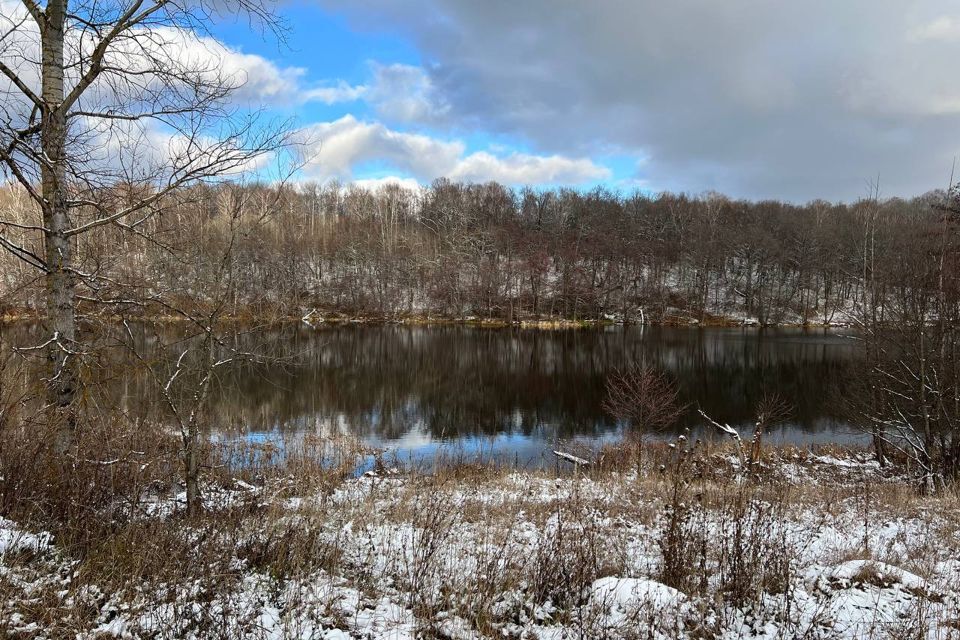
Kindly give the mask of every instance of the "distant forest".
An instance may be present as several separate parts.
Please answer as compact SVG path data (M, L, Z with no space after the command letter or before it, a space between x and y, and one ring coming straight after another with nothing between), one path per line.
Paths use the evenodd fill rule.
M370 189L333 183L277 187L225 183L180 189L141 222L124 229L106 225L75 239L82 304L107 301L107 307L130 315L163 314L160 300L187 307L205 294L207 282L219 278L229 286L225 313L260 319L330 315L387 319L411 317L602 320L709 323L732 319L765 324L845 322L867 307L881 320L887 304L902 310L927 285L936 289L934 257L957 255L953 248L941 246L958 234L942 234L949 197L942 190L913 199L867 199L851 204L732 200L720 195L622 194L605 190L513 190L498 184L461 184L443 180L416 192L393 185ZM43 310L43 278L26 263L5 252L0 255L0 312ZM42 239L29 228L31 202L17 187L0 189L0 205L7 219L26 227L3 229L27 250L40 251ZM98 196L120 200L146 196L117 186L116 193Z

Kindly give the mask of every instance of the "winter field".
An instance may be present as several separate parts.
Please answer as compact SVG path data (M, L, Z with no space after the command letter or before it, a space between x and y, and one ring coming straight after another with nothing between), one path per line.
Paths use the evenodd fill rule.
M558 474L458 464L428 474L383 465L358 477L346 471L292 466L280 474L208 475L203 515L185 519L176 496L149 490L139 504L126 506L123 522L102 523L80 552L73 552L75 532L46 532L0 518L0 638L393 638L542 638L960 638L960 500L956 494L923 495L858 451L789 449L768 450L761 464L748 470L729 447L687 446L682 439L670 446L646 447L638 478L635 455L624 447L609 450L591 466Z

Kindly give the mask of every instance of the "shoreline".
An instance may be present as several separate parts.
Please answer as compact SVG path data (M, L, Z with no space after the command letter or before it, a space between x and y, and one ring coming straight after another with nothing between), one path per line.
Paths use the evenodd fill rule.
M702 322L695 318L677 316L659 321L629 322L607 318L602 319L530 318L511 321L500 318L485 318L473 316L458 317L424 314L391 316L377 315L350 315L339 313L324 314L312 312L300 317L295 315L261 316L250 314L225 315L221 317L221 322L271 328L295 324L300 324L317 329L323 326L369 325L374 326L393 325L416 326L459 326L496 329L512 328L546 330L595 329L601 328L639 326L688 328L815 329L841 329L855 327L854 322L792 322L764 323L714 315ZM190 320L180 316L165 314L142 314L134 316L122 316L114 314L96 315L99 320L118 322L124 319L161 324L190 324ZM0 325L22 323L41 323L45 318L44 314L32 312L11 312L0 315Z

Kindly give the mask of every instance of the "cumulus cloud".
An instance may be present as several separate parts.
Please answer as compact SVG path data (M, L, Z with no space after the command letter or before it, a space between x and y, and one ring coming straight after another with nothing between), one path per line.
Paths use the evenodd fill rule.
M422 187L420 182L413 178L406 178L395 176L386 176L381 178L371 178L354 180L353 183L359 187L367 189L372 191L376 191L384 187L394 185L407 190L414 191Z
M301 92L301 99L305 102L318 101L330 105L345 102L352 102L361 99L366 95L368 88L363 85L354 86L342 81L338 81L335 86L321 87L316 87L311 89L307 89Z
M428 72L420 67L403 64L382 64L378 62L371 62L372 77L370 90L365 95L367 101L373 105L381 117L390 121L436 125L443 122L447 117L450 107L441 94L436 89Z
M261 57L241 53L216 40L182 28L161 26L131 30L130 37L118 38L105 53L102 72L68 111L69 171L74 180L92 185L121 181L177 182L185 176L206 177L214 166L225 176L261 169L273 151L274 132L269 122L258 128L230 105L221 104L222 88L233 89L231 100L259 105L296 98L302 69L282 68ZM21 3L0 0L0 60L34 93L40 93L40 31ZM0 145L11 148L24 177L35 180L39 164L10 141L19 140L16 130L31 121L32 104L17 84L0 74ZM64 36L65 80L67 94L76 86L98 40L88 28L73 21Z
M430 61L420 86L429 87L429 103L443 105L444 119L523 139L538 150L568 156L619 153L647 159L637 177L660 189L691 190L718 189L735 195L803 199L818 197L853 199L864 194L866 181L880 176L883 193L911 195L942 185L960 142L960 85L952 81L954 60L960 57L960 11L953 0L907 3L900 0L811 0L807 2L614 0L587 5L577 0L532 0L521 3L504 0L412 0L401 6L386 0L371 0L360 7L345 0L316 0L329 9L346 14L355 26L401 32Z
M107 54L108 71L86 92L82 105L84 112L149 112L166 107L168 100L188 99L192 86L231 86L230 101L257 109L264 106L289 107L318 101L329 105L364 100L379 121L360 121L350 116L304 128L301 139L315 141L316 160L305 169L309 177L359 178L382 173L384 168L395 171L404 185L428 182L440 177L469 181L495 180L510 184L558 183L581 184L609 178L611 172L584 157L556 152L540 155L493 148L469 153L463 141L390 128L397 125L449 131L451 106L429 70L418 66L370 61L367 82L355 85L342 81L316 86L306 81L308 73L305 68L281 65L261 56L244 52L214 38L183 29L162 27L144 30L139 44L123 39ZM107 175L161 175L164 165L174 166L183 157L182 140L171 115L161 120L119 121L86 116L75 120L76 148L83 144L86 168ZM39 90L39 32L19 2L0 0L0 21L14 32L0 42L0 56ZM1 78L0 89L8 98L0 112L25 118L30 111L25 101L12 102L18 91ZM79 60L96 41L72 31L67 38L67 60ZM157 62L198 83L185 82L183 88L169 85L171 76L156 75L152 70ZM215 142L218 128L213 118L197 139ZM68 87L77 82L77 77L67 77ZM377 178L371 185L395 180ZM258 168L245 165L234 170Z
M207 69L211 76L215 74L233 87L232 100L256 105L291 106L315 101L330 104L352 102L362 98L367 90L364 85L353 86L341 80L336 83L316 86L306 81L307 69L300 67L281 66L260 55L245 53L218 40L181 29L152 29L156 49L161 49L178 62L188 67ZM131 57L131 53L120 51L119 55Z
M440 177L477 182L494 180L508 184L559 183L579 184L610 178L610 171L586 158L573 158L557 155L542 156L515 152L504 155L495 155L489 151L467 152L466 145L458 140L443 140L419 133L396 131L379 122L365 122L348 115L332 122L318 123L299 131L299 138L312 149L311 160L305 170L306 177L318 179L338 178L352 180L356 168L371 163L378 163L420 182L428 182Z
M119 96L109 96L111 80L129 72L144 74L159 64L206 81L221 83L234 89L229 97L236 102L255 105L290 106L315 101L331 104L359 100L367 90L366 86L352 86L342 81L332 85L315 86L305 81L307 70L300 67L282 66L260 55L245 53L214 38L185 29L168 27L138 28L133 33L137 39L120 38L107 53L107 66L117 68L120 72L106 71L87 94L86 101L109 101ZM37 94L40 88L40 34L36 24L28 15L22 3L11 0L0 0L0 58ZM68 64L67 84L69 89L79 79L76 61L87 58L98 41L84 30L73 27L66 32L65 53ZM149 92L151 85L164 80L147 73L139 77L139 84L128 81L123 82L128 94L120 97L128 108L138 89ZM19 93L5 76L0 75L0 94L14 100Z
M485 151L479 151L460 159L447 173L447 177L457 180L478 182L491 180L509 184L565 183L575 184L610 178L610 173L608 169L598 166L591 160L584 158L569 158L559 155L540 156L514 152L501 158Z

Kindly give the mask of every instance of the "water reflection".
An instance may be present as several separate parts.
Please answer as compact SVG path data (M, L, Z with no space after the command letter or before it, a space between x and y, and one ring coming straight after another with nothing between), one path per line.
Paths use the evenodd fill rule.
M544 446L559 440L595 441L617 437L620 429L601 409L607 373L630 362L646 362L666 369L678 380L683 400L734 426L749 427L754 406L764 393L777 391L794 405L791 422L778 429L774 437L795 442L850 440L857 437L831 414L829 399L842 385L846 368L856 354L853 342L842 335L823 331L727 329L617 328L600 331L485 330L460 327L351 327L289 332L282 341L285 352L304 354L296 368L248 367L234 372L217 397L218 413L232 426L243 430L357 434L371 444L416 452L433 452L439 445L455 443L459 449L498 451L536 457ZM700 427L698 416L691 409L677 429Z
M793 403L792 421L776 430L772 440L796 442L851 441L860 437L832 415L830 398L841 392L846 373L857 352L851 338L828 331L636 327L570 331L498 330L463 327L341 326L314 330L303 327L234 336L237 346L282 358L277 362L237 365L220 377L212 399L212 428L220 433L263 438L309 433L357 435L371 445L392 448L403 458L429 459L439 452L455 456L481 455L527 463L537 460L559 440L594 444L621 436L621 428L601 410L607 374L631 362L644 362L668 370L678 381L683 401L735 426L749 428L754 407L763 394L776 391ZM132 416L156 406L142 400L153 393L147 375L107 375L111 368L104 367L106 384ZM178 338L174 329L141 325L139 339L142 349ZM692 408L676 428L697 430L702 422Z

